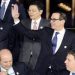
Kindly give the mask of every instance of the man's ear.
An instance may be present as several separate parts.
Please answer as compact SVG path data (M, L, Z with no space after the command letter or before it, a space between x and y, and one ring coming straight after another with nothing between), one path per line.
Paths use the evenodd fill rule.
M65 20L62 21L65 23Z
M40 10L41 15L43 12L43 10Z

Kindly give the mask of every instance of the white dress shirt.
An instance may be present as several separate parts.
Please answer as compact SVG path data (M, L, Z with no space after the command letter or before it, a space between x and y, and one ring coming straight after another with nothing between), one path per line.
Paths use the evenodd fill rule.
M36 21L37 24L36 25L38 30L41 19L41 16L38 20L33 20L31 22L31 28L33 31L33 26L35 21Z
M69 75L72 75L72 73L71 71Z
M72 73L75 73L75 72L70 72L70 74L68 75L72 75Z
M10 67L8 70L8 71L2 67L0 65L1 71L7 72L9 75L15 75L15 73L13 69L13 67Z
M53 40L53 36L54 37L56 32L60 32L59 33L57 36L57 45L55 50L55 54L57 52L61 44L65 33L65 29L64 28L60 31L54 31L52 38Z
M5 1L5 9L4 16L5 14L5 13L9 4L10 0L2 0L1 3L1 8L3 4Z

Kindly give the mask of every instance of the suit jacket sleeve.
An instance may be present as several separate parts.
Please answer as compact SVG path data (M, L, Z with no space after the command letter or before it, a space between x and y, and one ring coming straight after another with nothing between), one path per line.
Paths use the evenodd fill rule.
M42 29L38 30L32 30L28 29L25 27L20 23L16 25L15 24L14 29L15 29L21 34L19 35L24 35L30 39L34 40L33 39L33 38L37 39L41 39L42 35Z

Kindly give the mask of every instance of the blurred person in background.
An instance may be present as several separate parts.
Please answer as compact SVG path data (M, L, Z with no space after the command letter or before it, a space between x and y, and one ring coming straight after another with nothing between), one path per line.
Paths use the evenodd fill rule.
M25 64L20 62L21 63L15 63L13 66L13 58L11 53L9 49L1 49L0 52L0 75L27 75L26 72L27 74Z
M65 62L64 62L67 70L71 73L67 75L75 75L75 50L70 50L67 54Z

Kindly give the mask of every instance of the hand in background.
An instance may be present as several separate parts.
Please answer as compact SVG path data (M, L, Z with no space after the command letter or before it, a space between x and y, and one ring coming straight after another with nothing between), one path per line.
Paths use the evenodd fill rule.
M19 19L18 5L16 4L12 4L11 11L12 16L14 20L14 22Z

